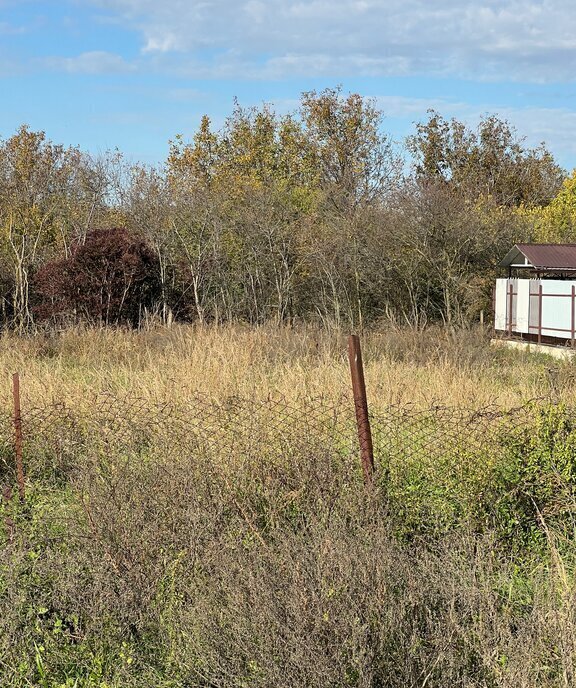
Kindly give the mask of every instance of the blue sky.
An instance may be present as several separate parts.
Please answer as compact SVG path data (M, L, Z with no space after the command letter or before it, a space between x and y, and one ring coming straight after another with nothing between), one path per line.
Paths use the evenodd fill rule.
M511 122L532 146L544 141L565 169L576 168L576 11L571 0L443 0L72 0L0 0L0 136L6 138L23 122L46 133L54 142L77 145L94 153L118 147L132 159L152 163L165 160L169 140L179 132L189 139L205 112L218 127L232 108L235 95L244 106L271 102L281 112L295 109L301 92L341 84L345 90L376 98L386 116L385 127L398 142L413 131L414 122L423 120L429 107L474 125L482 115L495 113Z

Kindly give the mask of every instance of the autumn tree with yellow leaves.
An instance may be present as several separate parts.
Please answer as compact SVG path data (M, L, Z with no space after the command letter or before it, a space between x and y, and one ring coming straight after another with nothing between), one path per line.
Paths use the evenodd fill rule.
M43 301L48 293L55 303L72 303L44 282L36 287L35 275L57 274L43 269L46 263L64 265L94 231L122 227L127 242L144 241L154 256L154 303L146 303L146 312L168 323L175 319L204 322L240 320L253 323L317 320L339 327L362 327L383 318L419 326L436 319L452 324L467 322L487 307L498 260L513 242L521 240L571 241L576 227L575 177L567 178L544 146L529 148L507 121L488 115L474 128L431 111L402 148L386 132L384 115L372 100L333 88L303 93L298 109L279 115L271 105L243 109L237 102L221 129L215 129L206 115L189 140L179 134L172 139L165 165L156 167L128 163L118 151L95 158L75 148L64 148L24 126L0 144L0 259L1 317L3 325L23 330L33 325L36 316L56 311Z

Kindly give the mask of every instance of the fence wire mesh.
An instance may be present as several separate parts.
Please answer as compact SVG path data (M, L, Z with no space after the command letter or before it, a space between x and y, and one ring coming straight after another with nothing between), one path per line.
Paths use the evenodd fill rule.
M52 463L66 470L84 452L163 455L175 460L192 458L199 454L225 459L235 455L268 456L273 455L318 450L353 452L355 438L353 417L345 402L328 402L322 399L302 399L289 404L284 398L252 399L233 396L217 402L202 394L194 394L178 401L154 401L125 394L118 395L107 392L95 395L80 409L58 402L32 407L22 406L22 429L25 461L29 470L43 472L41 464ZM0 416L0 436L5 462L12 452L14 434L11 414L5 413Z
M177 401L156 401L127 394L104 392L84 401L81 409L59 401L22 407L22 428L25 466L28 477L44 473L51 467L55 473L69 473L84 453L161 456L166 460L193 459L196 454L226 460L240 456L261 458L318 452L332 456L357 457L359 451L353 400L346 396L334 400L315 398L288 400L282 397L255 399L232 396L218 402L200 393L179 397ZM393 474L417 467L425 477L426 468L441 464L453 468L452 474L465 481L467 472L481 470L512 436L529 432L535 425L547 404L537 402L509 410L493 407L473 411L439 406L423 408L408 405L372 406L370 413L376 468L380 473ZM13 419L7 411L0 415L0 446L4 475L12 470L14 438Z

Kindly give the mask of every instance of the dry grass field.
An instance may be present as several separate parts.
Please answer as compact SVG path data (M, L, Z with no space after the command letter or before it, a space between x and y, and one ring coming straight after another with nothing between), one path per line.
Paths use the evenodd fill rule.
M6 334L0 340L0 487L0 685L4 688L269 688L382 687L551 688L576 686L576 599L574 530L576 526L576 392L574 364L490 348L488 331L388 330L368 332L362 337L369 400L374 416L377 474L372 488L363 486L355 443L345 334L311 328L179 327L133 331L80 329L20 338ZM26 497L20 501L15 487L13 447L9 418L11 404L10 373L21 371L25 440ZM202 428L187 421L186 403L202 393L200 424L207 418L219 442L202 441ZM48 432L26 420L33 408L55 410ZM386 416L388 406L427 410L424 415ZM458 428L433 408L462 408ZM116 404L111 418L93 403L103 393ZM180 415L159 423L168 402ZM537 399L522 416L503 413ZM124 414L122 399L140 400Z
M80 405L88 392L105 390L128 391L145 398L169 399L180 394L200 391L217 400L232 395L260 398L280 394L291 400L303 396L336 399L349 392L350 386L346 355L346 336L304 326L298 329L265 327L259 329L237 326L210 328L175 326L171 329L155 328L139 331L103 329L91 330L75 329L47 335L38 334L26 339L8 333L0 338L0 378L6 381L0 388L1 404L10 405L9 375L16 370L21 371L23 395L31 405L52 399ZM510 407L534 398L548 397L576 404L575 368L568 363L559 363L548 357L506 352L489 348L489 332L477 329L452 333L439 327L420 332L409 330L385 330L367 333L362 337L369 401L375 405L413 403L419 405L440 404L473 409L492 404Z

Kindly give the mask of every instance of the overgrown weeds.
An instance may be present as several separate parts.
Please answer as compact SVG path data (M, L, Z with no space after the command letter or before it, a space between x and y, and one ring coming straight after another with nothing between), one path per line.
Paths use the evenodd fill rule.
M518 688L574 686L576 679L576 601L574 532L576 465L576 425L571 404L540 402L513 410L455 411L443 406L387 406L388 396L372 395L378 479L373 489L364 488L348 416L334 416L335 395L324 401L330 420L325 423L294 393L285 401L292 414L278 427L270 403L251 397L243 411L238 397L226 399L221 386L211 402L202 397L205 434L193 422L162 425L145 405L127 407L121 420L97 405L74 378L86 363L71 365L72 349L64 354L66 334L49 360L65 377L66 402L57 425L40 425L42 432L26 439L27 495L24 504L8 489L0 501L0 685L9 687L150 688L309 686ZM279 375L278 368L306 377L316 365L327 379L345 366L334 351L317 352L310 331L296 346L288 333L279 334L279 350L270 356L268 374ZM138 377L118 362L121 348L138 341L144 352L138 364L145 377L163 366L151 354L176 345L197 358L201 354L182 332L162 344L103 332L101 349L129 381ZM441 366L503 365L491 352L470 353L470 362L442 361L433 341L411 364L414 375ZM374 376L401 356L383 353L376 333L366 347L367 368ZM12 468L10 439L5 430L0 457L1 481L8 486ZM236 373L252 369L237 341L231 364ZM199 331L200 342L216 348L217 332ZM118 390L106 392L115 410L124 398ZM187 408L185 392L163 402ZM242 345L257 336L235 332ZM253 359L265 360L254 343ZM161 400L164 386L153 390Z
M365 491L354 457L298 447L281 455L261 453L222 457L200 451L187 457L138 450L106 454L88 449L80 458L83 469L72 475L66 487L34 483L24 505L15 497L2 503L2 522L12 519L12 535L5 534L0 563L2 570L0 671L5 686L311 686L572 686L575 654L573 545L565 516L574 509L568 498L572 474L560 469L572 430L552 412L540 418L542 424L519 458L520 435L503 448L502 460L525 466L513 485L508 473L483 504L441 530L411 521L392 500L390 485ZM564 480L562 511L547 509L550 480ZM530 525L542 534L537 543L517 538L510 547L508 528L511 518L518 534ZM403 489L426 501L428 493L408 475ZM412 537L398 539L399 528L413 522ZM479 528L479 515L489 510L494 519ZM521 511L527 498L533 498L535 512Z

